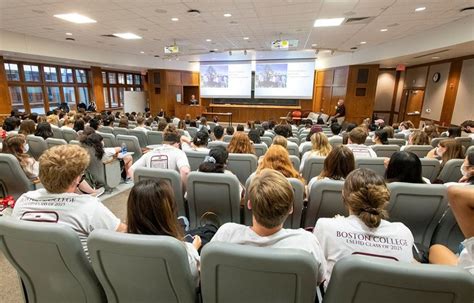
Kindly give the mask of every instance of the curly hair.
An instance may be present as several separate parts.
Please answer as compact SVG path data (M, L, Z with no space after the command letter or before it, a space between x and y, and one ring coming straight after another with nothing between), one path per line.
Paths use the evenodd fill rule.
M255 154L255 150L251 143L251 142L248 136L243 132L236 132L233 136L227 148L229 153L241 153Z

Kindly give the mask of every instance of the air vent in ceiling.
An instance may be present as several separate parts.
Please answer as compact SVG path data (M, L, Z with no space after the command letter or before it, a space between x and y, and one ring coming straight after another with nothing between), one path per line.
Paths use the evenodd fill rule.
M443 50L430 53L421 55L414 57L414 59L422 58L424 57L431 56L437 54L443 53L448 51L451 49L445 49L447 50Z
M345 22L345 24L367 24L373 20L375 18L373 17L355 17L351 18L348 18Z
M104 37L113 38L119 38L117 37L112 34L105 34L100 36Z

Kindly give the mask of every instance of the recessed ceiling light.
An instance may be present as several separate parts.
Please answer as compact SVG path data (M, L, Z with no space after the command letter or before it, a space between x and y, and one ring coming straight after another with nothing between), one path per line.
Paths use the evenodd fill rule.
M174 17L170 19L172 20L170 21L175 21L173 22L179 21L179 18Z
M96 23L97 21L90 18L86 16L81 15L76 13L71 13L69 14L58 14L53 16L55 17L67 21L80 24L92 23Z
M112 35L120 38L129 40L134 39L141 39L143 38L133 33L115 33Z
M360 44L366 44L368 42L364 41L361 41Z
M222 16L226 17L230 17L233 16L229 13L226 13Z
M325 27L336 26L340 26L344 20L346 18L331 18L329 19L316 19L314 23L314 27Z
M68 32L64 34L66 34L66 35L70 36L74 35L72 33Z
M140 51L140 54L144 54L145 52L144 51Z
M206 39L206 42L211 42L213 40L209 39Z
M424 11L426 8L427 7L419 7L414 10L417 12Z
M244 40L249 40L249 37L243 37Z
M385 28L382 29L380 29L380 32L386 32L389 30Z
M217 51L220 50L216 48L214 49L213 50L213 51Z
M433 56L435 57L432 57L432 59L439 59L441 58L437 56Z
M315 43L310 46L315 47L318 45Z

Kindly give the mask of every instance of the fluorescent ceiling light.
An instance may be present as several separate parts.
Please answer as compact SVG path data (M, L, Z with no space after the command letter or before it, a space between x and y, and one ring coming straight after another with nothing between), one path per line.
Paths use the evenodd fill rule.
M315 43L310 46L315 47L318 45Z
M209 39L206 39L206 42L211 42L213 40Z
M419 7L414 10L417 12L424 11L426 8L427 7Z
M134 39L141 39L143 38L133 33L114 33L113 35L120 38L129 40Z
M315 20L314 25L314 27L325 27L336 26L340 26L344 20L346 18L332 18L328 19L319 19Z
M226 13L222 16L226 17L230 17L233 16L229 13Z
M179 21L179 18L174 17L170 19L172 20L170 21L175 21L173 22Z
M53 16L55 17L67 21L79 24L94 23L98 22L86 16L81 15L76 13L71 13L69 14L58 14Z
M387 29L383 28L385 29L380 29L381 32L387 32L389 30Z
M249 40L249 37L243 37L244 40Z
M64 34L66 34L66 35L70 36L74 35L72 33L68 32Z
M142 54L146 53L144 51L140 51L141 55Z

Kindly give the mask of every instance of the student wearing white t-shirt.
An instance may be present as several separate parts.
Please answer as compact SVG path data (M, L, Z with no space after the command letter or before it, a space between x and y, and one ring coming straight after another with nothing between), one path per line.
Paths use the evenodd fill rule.
M448 187L448 198L450 205L450 207L462 232L466 239L461 243L463 247L458 257L450 249L445 246L440 244L436 244L430 247L429 256L430 263L434 264L438 264L456 266L463 268L474 275L474 186L466 186L460 187L456 186Z
M361 127L357 127L350 131L348 141L347 147L353 152L355 158L376 158L377 156L375 152L373 151L371 147L364 144L367 138L367 134L365 130Z
M383 258L393 259L402 262L410 262L414 261L412 250L414 239L410 230L403 223L392 223L384 220L387 214L385 208L389 202L390 194L383 179L374 172L367 169L357 169L349 174L345 181L342 194L344 202L349 211L349 217L337 216L333 218L321 218L317 221L314 232L321 245L328 264L325 284L328 283L334 266L340 259L353 254L360 254Z
M145 124L145 118L141 116L137 118L137 126L133 129L135 130L139 130L145 133L146 134L148 133L149 129L146 128L144 122Z
M130 167L130 172L132 176L135 169L139 167L157 168L164 169L170 169L175 170L180 173L181 180L184 188L187 182L187 177L190 171L190 166L185 152L180 149L179 150L180 136L176 131L165 131L163 135L163 144L160 146L146 153Z
M105 229L123 232L126 231L127 226L121 222L114 214L101 203L99 199L88 195L79 195L74 193L83 176L83 174L89 163L89 153L81 147L74 145L63 145L49 148L39 159L40 165L39 175L44 188L25 193L18 199L12 212L12 216L22 220L57 223L70 227L78 234L84 249L87 255L87 236L95 229Z
M254 177L248 189L249 193L248 208L252 210L252 227L234 223L227 223L221 226L211 241L227 242L237 244L261 247L284 248L290 248L304 250L311 254L319 268L317 279L318 283L323 282L326 269L326 262L319 243L316 237L312 234L302 229L284 229L283 224L288 216L293 210L292 203L294 194L291 185L284 175L277 171L270 169L265 169Z

